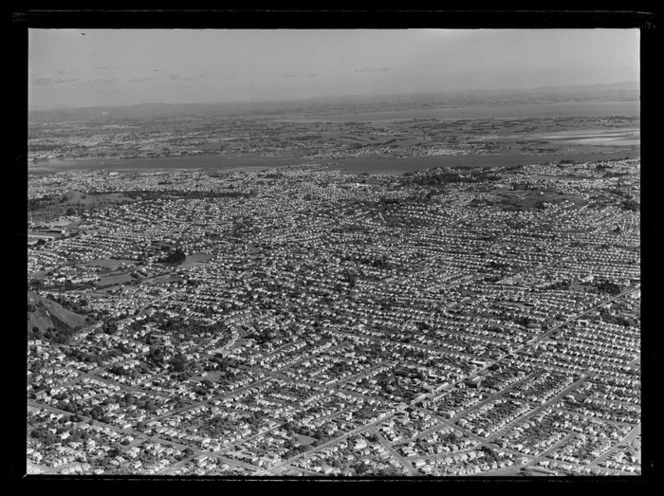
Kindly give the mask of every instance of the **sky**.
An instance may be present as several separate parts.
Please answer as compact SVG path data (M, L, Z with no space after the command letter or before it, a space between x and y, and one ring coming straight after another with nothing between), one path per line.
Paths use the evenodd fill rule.
M491 89L515 89L635 81L639 81L639 31L634 29L468 30L433 29L363 30L274 30L30 29L29 34L29 107L34 108L109 106L159 102L172 103L202 103L281 100L352 95L380 95Z

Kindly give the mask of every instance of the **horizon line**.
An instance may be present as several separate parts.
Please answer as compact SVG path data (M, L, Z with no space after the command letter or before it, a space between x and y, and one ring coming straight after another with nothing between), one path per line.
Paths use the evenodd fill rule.
M28 112L67 110L78 110L102 108L122 108L146 105L161 105L165 106L190 105L256 104L304 102L308 101L361 98L402 97L407 96L430 95L459 94L475 92L480 93L505 92L522 92L571 88L588 88L600 86L614 86L630 84L641 84L641 80L626 80L606 83L602 82L585 84L549 85L523 88L503 87L488 89L477 88L431 91L415 91L407 93L402 92L394 93L365 94L353 93L338 95L323 95L311 97L299 97L258 100L254 99L225 100L190 102L170 102L148 101L137 103L89 105L82 106L72 105L40 106L28 106Z

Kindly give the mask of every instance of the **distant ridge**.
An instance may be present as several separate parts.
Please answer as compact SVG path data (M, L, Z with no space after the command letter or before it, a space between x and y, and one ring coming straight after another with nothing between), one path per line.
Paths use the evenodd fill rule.
M485 89L444 90L434 92L430 91L373 95L352 94L340 96L324 96L292 99L249 101L225 101L187 103L145 102L136 104L83 107L70 106L44 107L29 107L29 113L34 114L52 112L60 112L64 115L73 112L84 111L90 116L97 112L113 112L123 109L154 109L160 111L170 109L217 107L239 112L247 108L257 108L267 106L282 106L295 104L337 102L348 100L354 101L395 99L431 97L460 96L469 94L490 96L495 95L525 95L562 94L568 92L590 93L599 91L608 92L615 91L638 92L640 88L640 81L625 81L621 82L565 86L545 86L523 89L507 88Z
M584 85L562 86L557 86L553 85L537 87L530 90L524 90L533 92L544 91L581 91L622 89L627 90L640 90L640 81L622 81L624 82L606 83L601 83Z

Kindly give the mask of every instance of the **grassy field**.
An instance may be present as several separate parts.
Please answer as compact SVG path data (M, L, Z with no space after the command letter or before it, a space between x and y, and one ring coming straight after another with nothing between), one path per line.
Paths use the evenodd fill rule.
M309 436L297 434L295 434L295 436L302 445L309 445L315 442L317 440L314 438Z
M208 254L200 253L196 253L198 254L188 255L185 260L180 266L181 267L186 268L191 267L200 263L204 263L214 257Z
M124 274L119 274L117 275L113 275L105 277L101 277L99 281L95 283L97 286L102 287L118 285L126 283L132 281L132 277L128 275Z
M126 260L104 259L99 259L93 260L84 264L90 266L102 267L106 267L114 270L121 266L122 264L131 265L135 263L133 260Z

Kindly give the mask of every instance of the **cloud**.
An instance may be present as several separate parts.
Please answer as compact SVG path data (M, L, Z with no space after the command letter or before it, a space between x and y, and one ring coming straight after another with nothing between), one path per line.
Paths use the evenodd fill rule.
M33 76L31 79L31 84L34 86L54 86L67 84L72 83L78 80L74 78L49 77L39 76Z
M311 73L313 74L309 74L305 77L316 77L317 75L317 73Z
M198 80L204 78L209 76L206 74L202 74L195 76L183 76L178 74L174 74L169 76L170 79L176 81L191 81Z
M297 77L296 75L292 74L286 74L281 77L286 78L293 78Z
M53 84L53 78L47 77L37 76L33 76L31 79L31 84L35 86L47 86Z
M157 79L156 77L148 76L149 77L144 77L134 78L129 81L131 82L138 82L149 81Z
M393 67L373 68L369 65L368 67L360 69L355 69L357 70L353 71L354 73L373 72L384 72L389 70Z
M97 88L107 86L114 82L119 80L116 78L106 78L102 79L94 79L77 82L79 86L90 88Z

